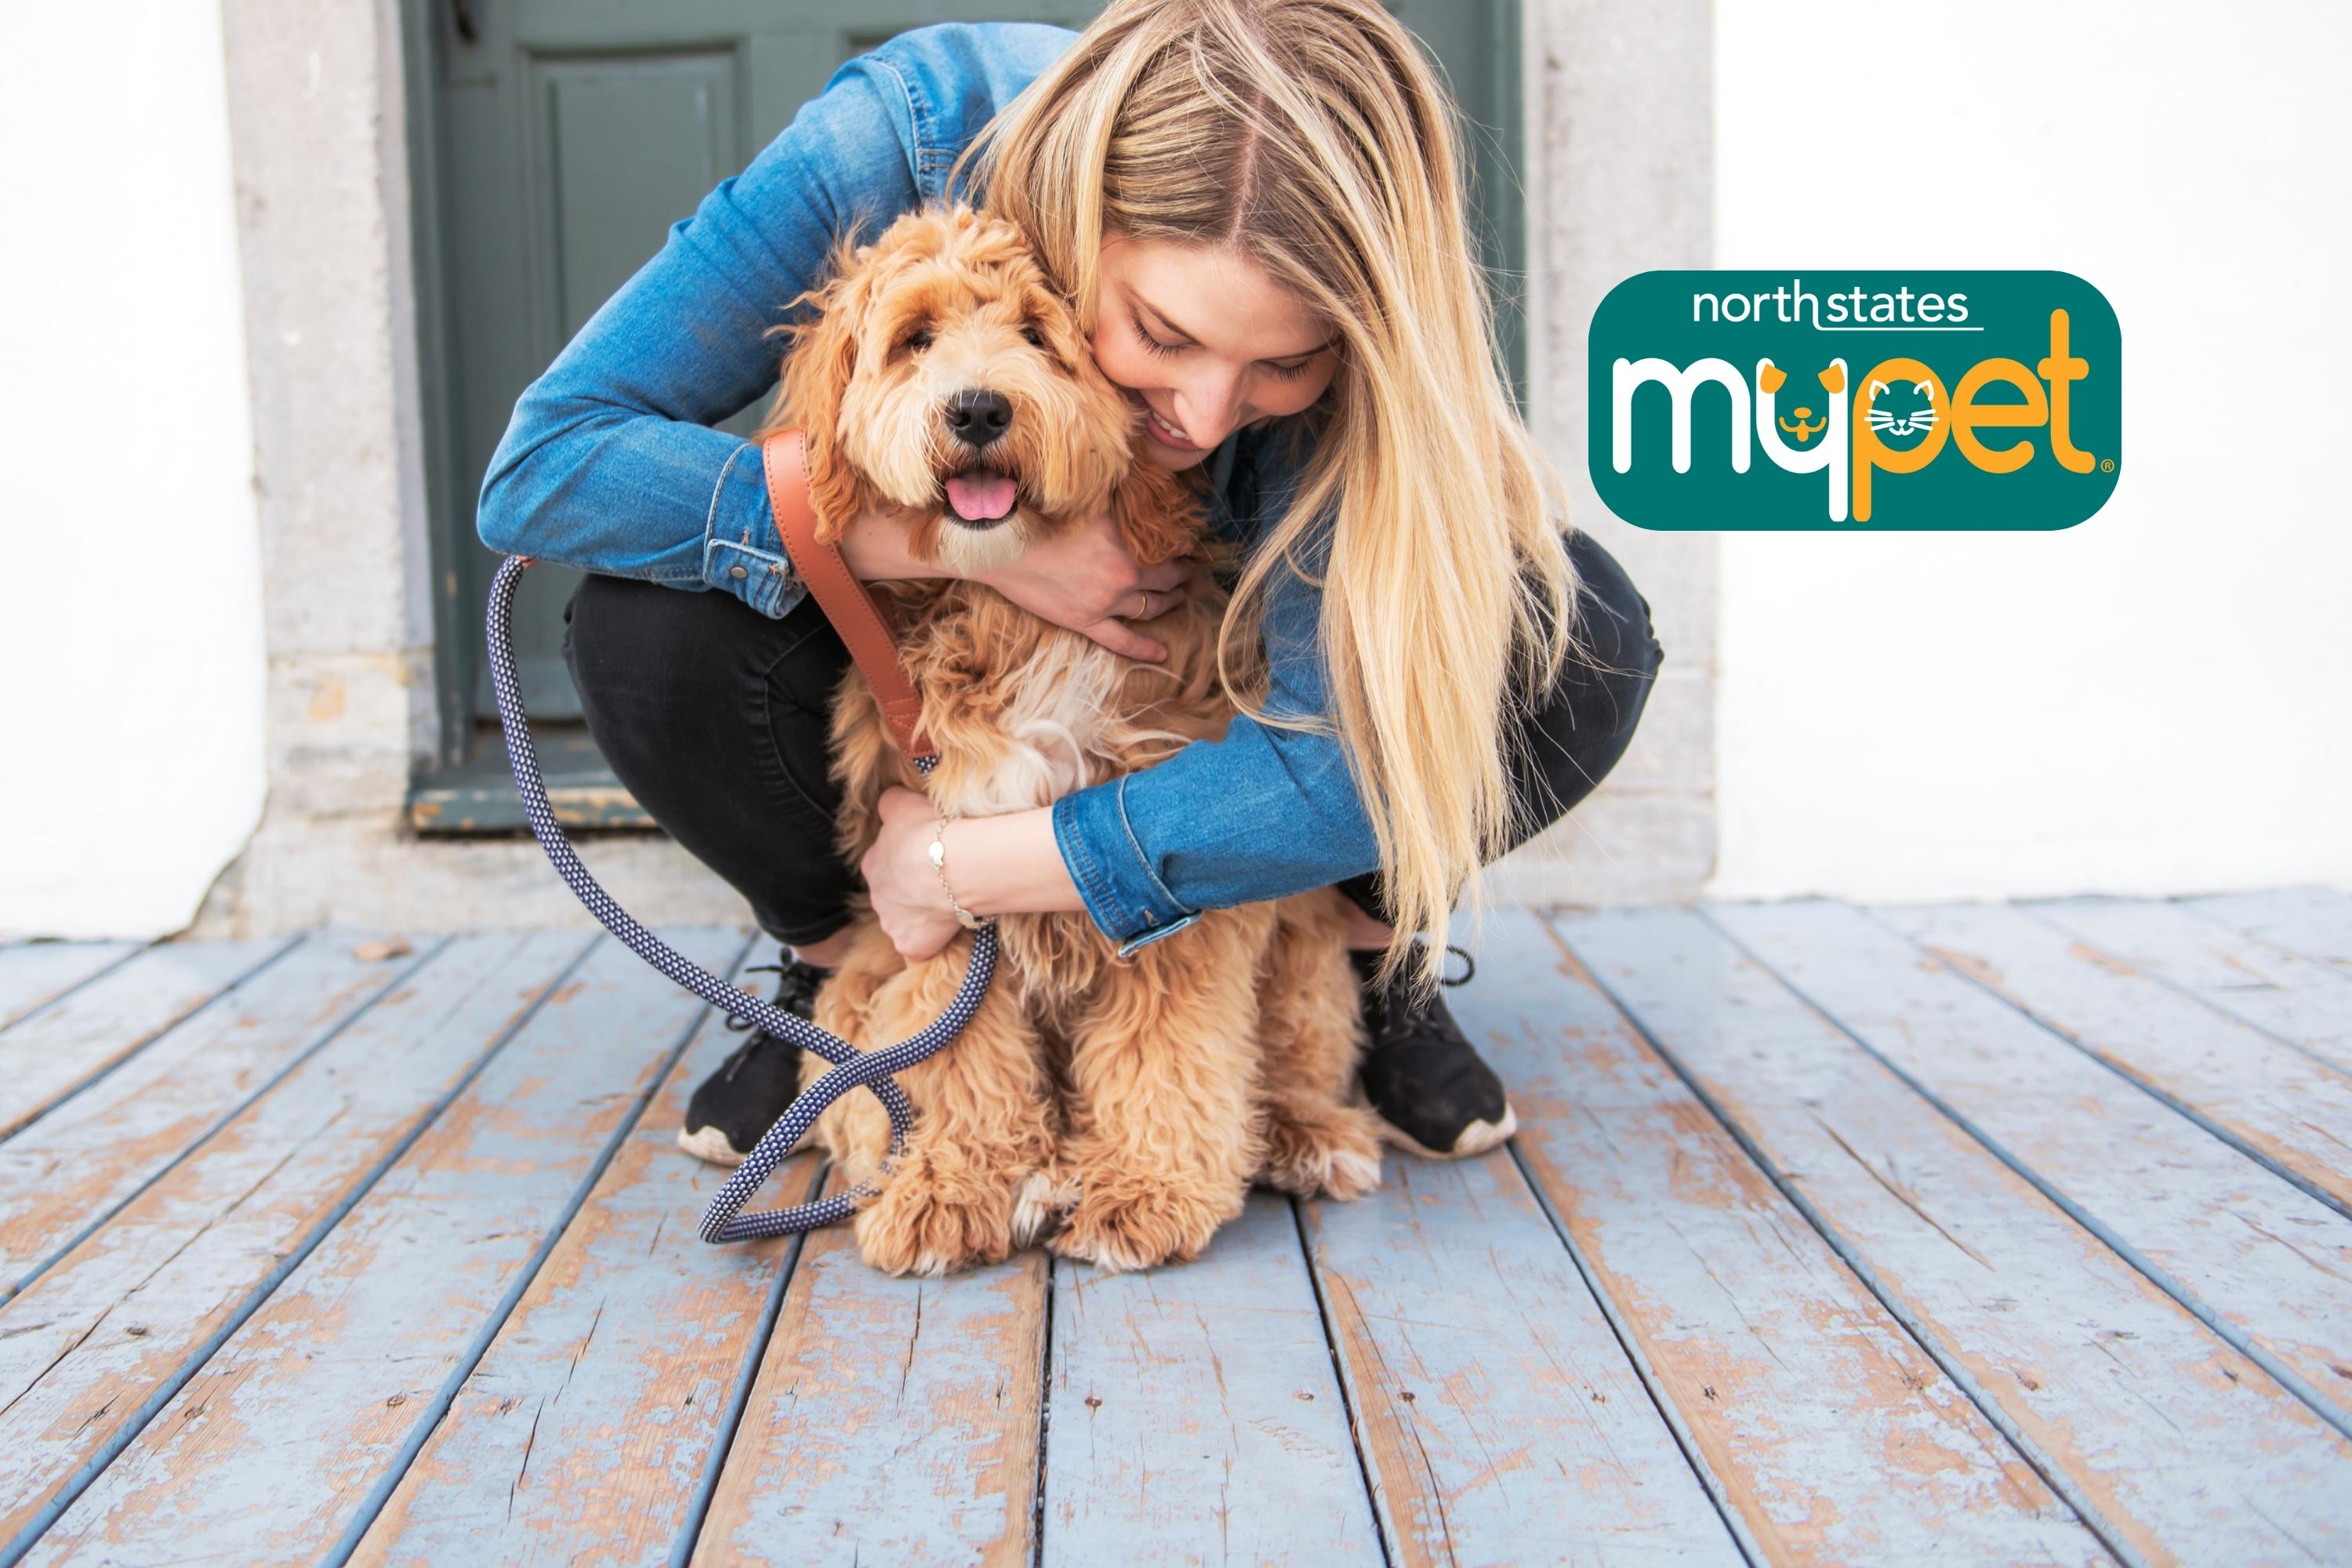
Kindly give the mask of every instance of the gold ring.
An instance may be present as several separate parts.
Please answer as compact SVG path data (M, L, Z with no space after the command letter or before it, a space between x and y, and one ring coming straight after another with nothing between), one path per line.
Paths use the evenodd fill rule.
M1151 619L1151 607L1153 600L1152 591L1147 590L1138 590L1143 596L1143 608L1136 618L1142 619Z

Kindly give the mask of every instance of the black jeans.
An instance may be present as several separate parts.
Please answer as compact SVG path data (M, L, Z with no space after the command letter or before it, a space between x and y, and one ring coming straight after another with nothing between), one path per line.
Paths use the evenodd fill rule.
M669 837L743 894L764 931L785 943L816 942L846 925L859 875L836 852L834 817L839 795L828 774L828 706L848 660L845 647L812 598L779 620L761 616L729 594L688 592L630 579L590 574L567 605L565 653L591 732L619 779ZM1579 636L1583 647L1542 704L1525 715L1507 757L1517 843L1533 837L1586 797L1625 752L1661 660L1646 603L1608 552L1580 533L1568 546L1581 582ZM1340 884L1360 909L1381 914L1376 874Z

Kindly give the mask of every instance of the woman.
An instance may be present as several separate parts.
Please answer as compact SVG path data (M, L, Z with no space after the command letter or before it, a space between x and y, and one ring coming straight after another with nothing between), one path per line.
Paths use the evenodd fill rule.
M1606 552L1565 531L1559 488L1497 376L1489 304L1466 227L1453 108L1408 34L1373 0L1118 0L1083 34L1016 24L926 27L849 63L744 174L715 190L522 396L483 487L478 529L489 547L584 567L566 647L591 731L622 782L674 839L735 886L784 951L779 1004L803 1015L841 944L859 877L887 932L910 958L939 952L960 928L927 852L933 814L908 791L885 800L885 831L857 868L837 861L825 713L847 656L783 553L754 448L709 426L758 399L774 380L771 326L819 276L835 236L951 194L975 199L1020 224L1078 310L1100 368L1134 400L1140 458L1195 475L1213 523L1247 551L1225 636L1263 638L1271 679L1222 738L1032 811L957 823L949 845L954 900L979 914L1083 910L1122 952L1181 931L1199 911L1336 883L1350 897L1370 1037L1363 1084L1400 1144L1439 1156L1481 1152L1513 1130L1507 1096L1435 995L1452 902L1483 863L1534 834L1591 791L1628 743L1659 658L1644 603ZM1164 657L1148 625L1185 592L1177 568L1138 569L1105 517L982 579L1029 610L1140 659ZM696 1091L681 1142L708 1159L739 1160L792 1097L797 1053L756 1034ZM906 519L878 512L851 524L844 552L866 580L938 573L908 555Z

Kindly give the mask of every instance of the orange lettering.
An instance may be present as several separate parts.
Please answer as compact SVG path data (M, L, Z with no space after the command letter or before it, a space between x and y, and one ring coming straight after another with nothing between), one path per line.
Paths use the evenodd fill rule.
M2053 310L2051 316L2051 353L2035 367L2040 376L2049 383L2051 443L2053 457L2063 467L2075 473L2090 473L2095 464L2093 456L2075 447L2070 436L2071 382L2087 377L2089 368L2085 361L2069 356L2069 320L2064 310Z
M2050 413L2042 385L2019 361L1993 357L1973 365L1953 391L1950 416L1951 435L1962 454L1977 468L1993 473L2010 473L2026 465L2034 455L2032 442L2021 439L2001 449L1988 449L1976 434L1977 426L2027 426L2043 425ZM1977 405L1973 398L1989 383L1997 379L2015 386L2023 394L2023 402Z

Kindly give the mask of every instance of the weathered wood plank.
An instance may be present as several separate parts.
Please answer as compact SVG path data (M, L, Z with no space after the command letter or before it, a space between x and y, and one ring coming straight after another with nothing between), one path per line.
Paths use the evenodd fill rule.
M252 1564L312 1562L334 1543L406 1457L410 1437L431 1421L527 1281L527 1272L572 1212L689 1030L709 1011L616 942L603 942L315 1249L42 1538L29 1561L51 1563L173 1550ZM743 945L740 932L721 929L668 932L666 940L696 963L725 964Z
M689 1093L742 1037L706 1026L622 1147L352 1559L356 1565L466 1563L666 1563L689 1521L702 1476L740 1379L749 1373L789 1240L714 1247L697 1237L695 1219L727 1173L683 1155L675 1141ZM770 1181L777 1203L807 1196L816 1156L791 1160Z
M1383 1555L1294 1214L1287 1198L1260 1191L1193 1264L1120 1276L1055 1262L1042 1563L1079 1568L1106 1563L1380 1564Z
M163 1387L268 1287L280 1264L330 1226L356 1184L363 1184L434 1102L583 946L578 937L524 939L509 936L457 945L429 970L430 998L414 979L251 1106L0 1312L0 1543L35 1522L82 1465L98 1462Z
M1402 1564L1454 1563L1742 1563L1738 1549L1514 1162L1502 1151L1477 1160L1444 1163L1391 1156L1382 1189L1357 1204L1314 1203L1306 1209L1311 1247L1392 1562Z
M1521 1121L1517 1143L1664 1405L1674 1414L1717 1498L1757 1558L1777 1563L1977 1561L2007 1563L2106 1562L2101 1544L1908 1336L1532 916L1511 914L1488 921L1476 986L1457 994L1454 1009L1511 1087Z
M249 1098L361 1012L399 979L409 963L357 955L362 938L338 932L311 940L0 1146L0 1300L18 1289L28 1273L145 1184Z
M158 1037L299 942L299 938L154 946L0 1035L0 1138L14 1133L63 1098Z
M1811 900L1782 905L1723 905L1709 911L1738 942L2043 1188L2045 1193L2344 1431L2352 1424L2352 1223L2050 1034L1858 910Z
M1019 1568L1031 1563L1045 1326L1046 1255L1033 1247L1002 1265L941 1279L892 1279L865 1265L847 1226L809 1234L691 1558L701 1568L736 1568L737 1564L977 1563Z
M2268 944L2352 976L2352 893L2315 886L2246 894L2210 895L2179 900L2181 906L2198 916L2234 929Z
M2006 906L1957 905L1890 909L1881 918L1941 960L2232 1142L2344 1207L2352 1206L2352 1078L2148 975L2135 963L2032 914ZM2158 907L2160 912L2196 927L2194 917Z
M136 952L144 944L129 942L21 942L0 949L0 1028L5 1028Z
M2352 1444L2222 1341L1692 912L1662 909L1556 921L1566 942L1836 1241L1842 1253L2113 1545L2141 1563L2352 1560Z
M2219 1012L2249 1024L2346 1072L2352 1072L2352 975L2299 953L2243 934L2171 904L2133 900L2081 900L2036 903L2027 908L2101 952L2189 992ZM2352 1138L2352 1127L2336 1126L2337 1136ZM2338 1148L2339 1164L2352 1152Z
M499 1045L585 949L579 934L465 937L451 944L35 1281L0 1311L0 1550L35 1529L121 1444L335 1221L486 1053Z

